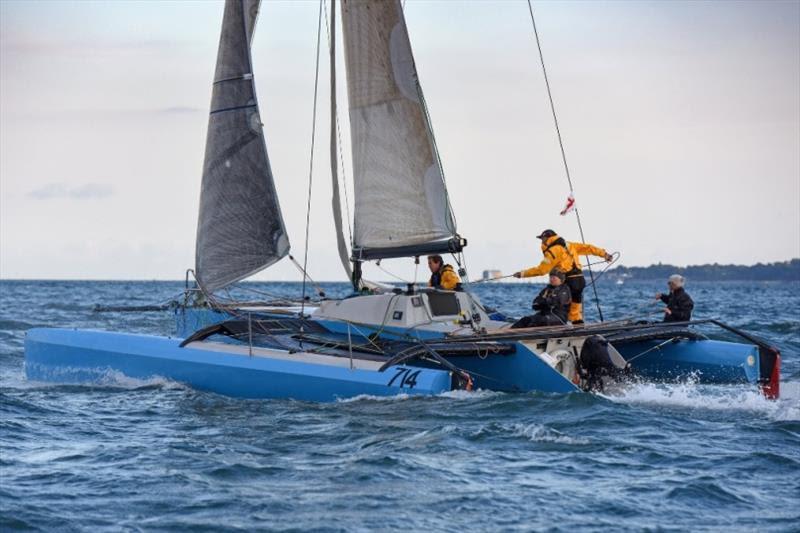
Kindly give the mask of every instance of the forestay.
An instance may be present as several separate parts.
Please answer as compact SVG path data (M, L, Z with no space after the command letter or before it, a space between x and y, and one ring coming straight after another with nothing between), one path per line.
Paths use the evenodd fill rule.
M201 286L207 291L217 290L266 268L289 253L289 244L275 188L266 148L253 79L250 46L259 7L259 0L226 0L213 88L205 154L196 245L196 276Z
M427 253L452 249L447 243L457 234L450 208L443 177L419 84L400 0L373 2L358 0L341 0L353 155L355 204L353 244L353 254L356 259L368 259Z

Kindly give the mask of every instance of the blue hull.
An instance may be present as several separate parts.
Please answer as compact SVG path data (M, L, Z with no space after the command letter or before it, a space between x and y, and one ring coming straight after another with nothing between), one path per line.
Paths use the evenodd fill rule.
M242 398L287 398L312 401L328 401L360 395L390 396L400 394L438 394L453 389L450 371L395 366L383 373L372 370L299 362L184 347L179 348L180 340L164 337L96 331L36 328L28 331L25 342L26 372L28 380L69 383L95 383L111 370L139 380L160 377L187 384L196 389Z
M483 358L477 357L462 357L451 359L455 364L469 373L472 377L476 388L481 389L508 392L540 392L561 394L581 391L581 389L552 368L531 352L522 343L516 343L516 353L509 355Z
M677 342L652 341L632 343L616 346L623 358L629 360L632 368L636 374L647 379L662 381L673 381L691 378L703 383L721 384L726 383L757 383L759 379L760 356L758 348L752 345L712 340L681 340Z

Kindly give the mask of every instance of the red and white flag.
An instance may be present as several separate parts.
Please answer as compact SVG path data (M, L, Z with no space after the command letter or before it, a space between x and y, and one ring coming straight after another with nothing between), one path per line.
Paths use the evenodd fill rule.
M559 214L563 216L570 212L574 210L575 206L575 200L574 196L571 192L568 197L564 208Z

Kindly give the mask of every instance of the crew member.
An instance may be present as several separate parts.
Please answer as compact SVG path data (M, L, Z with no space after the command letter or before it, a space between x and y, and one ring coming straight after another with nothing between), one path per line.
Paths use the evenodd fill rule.
M606 261L610 261L614 258L604 249L589 244L581 243L567 242L551 229L547 229L537 236L542 242L541 247L544 258L538 266L515 273L513 277L520 278L540 276L550 271L553 267L557 267L566 273L566 282L571 294L571 301L568 318L573 324L583 324L582 301L582 294L586 284L582 271L579 255L603 257Z
M665 309L664 322L677 322L690 321L694 304L692 299L684 289L685 281L685 277L674 273L668 280L669 294L656 293L656 299L661 301L668 306Z
M565 283L565 273L557 267L551 270L548 284L533 301L532 308L537 312L533 315L523 317L511 326L512 329L521 328L560 325L566 324L571 301L571 294Z
M460 279L451 265L444 263L443 258L439 255L432 255L427 258L428 262L428 266L431 272L431 276L429 282L429 286L437 289L450 290L460 290Z

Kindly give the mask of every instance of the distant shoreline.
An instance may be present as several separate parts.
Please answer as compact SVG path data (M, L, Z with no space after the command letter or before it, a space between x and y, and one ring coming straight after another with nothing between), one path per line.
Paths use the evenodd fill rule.
M634 281L664 280L673 274L679 274L693 281L800 281L800 257L788 261L765 264L760 263L750 266L709 264L681 267L661 263L645 267L629 267L621 266L610 270L603 276L611 280Z

